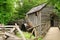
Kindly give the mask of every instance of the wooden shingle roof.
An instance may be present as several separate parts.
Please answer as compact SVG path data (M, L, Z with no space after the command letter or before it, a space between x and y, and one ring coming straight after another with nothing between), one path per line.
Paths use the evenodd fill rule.
M43 3L45 4L42 4L38 6L33 8L28 12L26 13L29 14L36 12L40 10L45 6L46 6L47 3Z

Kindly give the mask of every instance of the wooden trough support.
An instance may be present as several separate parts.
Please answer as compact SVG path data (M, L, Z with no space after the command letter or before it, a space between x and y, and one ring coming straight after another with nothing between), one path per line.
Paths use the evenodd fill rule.
M29 31L29 30L33 29L32 34L31 34L30 39L34 31L35 33L36 40L38 40L39 36L37 36L36 27L39 27L40 25L38 25L34 27L31 27L31 28L27 29ZM48 23L47 24L44 24L45 27L47 27L47 28L45 28L43 29L42 34L44 34L43 36L41 36L43 38L46 35L48 29L49 29L49 27L47 27L48 26ZM45 34L44 34L45 33Z
M0 30L2 30L4 36L2 37L5 38L8 37L6 36L17 38L19 39L19 37L16 37L18 36L11 34L15 31L13 30L17 30L20 34L22 36L22 40L26 40L26 38L25 38L23 33L22 32L19 28L19 27L15 22L15 25L11 25L3 26L5 25L0 26ZM7 32L5 31L5 28L13 28L9 30L11 31ZM4 39L4 40L5 40L6 39Z
M37 35L36 28L40 26L41 25L37 25L37 26L29 28L28 30L27 28L28 31L32 29L33 29L32 33L30 37L30 39L33 34L33 31L35 33L35 37L34 40L38 40L39 37Z

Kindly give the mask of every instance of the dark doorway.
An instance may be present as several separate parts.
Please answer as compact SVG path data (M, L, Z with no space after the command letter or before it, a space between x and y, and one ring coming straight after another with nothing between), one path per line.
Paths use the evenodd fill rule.
M49 16L52 18L50 18L51 20L50 21L51 27L54 27L54 15Z

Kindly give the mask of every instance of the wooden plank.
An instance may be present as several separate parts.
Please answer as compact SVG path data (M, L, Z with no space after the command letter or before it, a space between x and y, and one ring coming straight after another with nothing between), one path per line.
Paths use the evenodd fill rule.
M14 28L12 28L3 28L6 30L10 30ZM2 28L0 28L0 31L4 29Z
M19 28L19 27L15 22L16 28L20 34L22 36L23 40L26 40L23 33L22 32Z
M0 33L0 35L4 35L6 33Z
M6 35L10 37L13 37L18 39L20 38L16 36L7 32L5 32L5 36Z
M28 30L28 31L32 29L40 26L39 24L38 26L32 27L26 30Z
M6 40L22 40L22 38L18 39L10 37Z
M0 37L0 40L3 40L3 37Z
M0 28L12 28L16 26L14 25L8 25L4 26L0 26Z
M23 40L26 40L21 30L19 29L19 26L16 24L15 25L6 25L5 27L4 25L0 26L0 29L3 30L4 32L0 34L4 34L10 37L19 38L18 37L12 34L11 34L15 30L15 28L17 29L21 36L21 35ZM10 29L10 32L6 32L6 30L5 30L6 28L9 29L9 28L13 28L13 29ZM4 38L6 38L6 36L3 36ZM3 29L4 29L4 30Z
M11 33L16 29L14 28L10 30L10 34Z

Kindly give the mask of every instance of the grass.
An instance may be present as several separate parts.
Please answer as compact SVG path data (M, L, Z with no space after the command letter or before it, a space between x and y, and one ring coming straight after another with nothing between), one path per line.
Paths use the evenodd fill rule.
M38 40L42 40L42 38L38 38Z
M25 32L23 32L24 35L26 39L30 39L30 37L31 33ZM21 38L21 35L19 33L18 31L16 35ZM32 35L31 39L32 39L36 38ZM38 38L38 40L42 40L42 38Z

